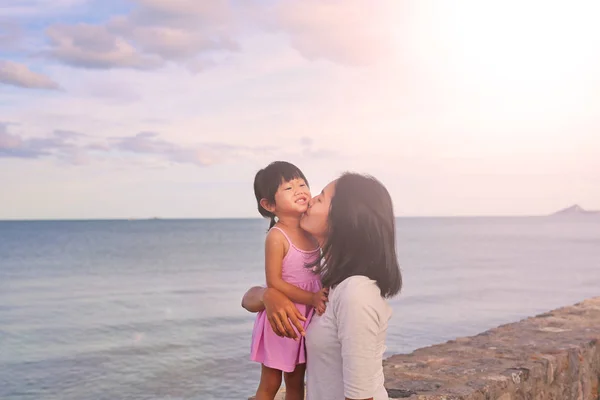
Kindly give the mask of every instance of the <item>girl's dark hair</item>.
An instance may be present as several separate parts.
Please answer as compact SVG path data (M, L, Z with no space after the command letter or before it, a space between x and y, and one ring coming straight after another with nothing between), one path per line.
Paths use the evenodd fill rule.
M271 204L275 204L275 195L281 183L290 181L294 179L303 179L308 187L309 183L300 169L291 163L283 161L276 161L271 163L266 167L258 171L255 176L254 183L254 191L257 203L258 210L261 215L266 218L270 218L270 224L269 229L276 224L275 215L262 207L260 203L261 199L265 199Z
M392 201L387 189L374 177L345 172L336 182L334 195L331 201L328 219L328 231L320 258L311 265L320 274L323 287L333 287L351 276L362 275L376 281L383 297L390 297L399 293L402 285L402 279L396 253L395 230L395 220Z

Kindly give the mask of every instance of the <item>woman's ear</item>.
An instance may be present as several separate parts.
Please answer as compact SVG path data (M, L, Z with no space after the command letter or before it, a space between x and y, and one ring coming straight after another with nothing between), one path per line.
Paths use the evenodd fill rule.
M270 203L266 198L262 198L259 203L263 209L272 213L274 213L275 209L275 205Z

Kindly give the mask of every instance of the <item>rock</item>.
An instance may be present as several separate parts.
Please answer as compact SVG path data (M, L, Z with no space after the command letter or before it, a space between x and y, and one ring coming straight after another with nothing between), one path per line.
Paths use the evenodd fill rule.
M481 400L485 399L506 400L538 399L543 400L599 400L600 379L600 297L511 324L507 324L472 337L461 338L442 344L420 349L408 355L394 355L384 362L386 385L391 398L405 398L411 400Z
M600 215L600 211L594 211L586 210L581 207L578 205L573 205L573 206L563 209L552 214L554 216L569 216L590 215Z

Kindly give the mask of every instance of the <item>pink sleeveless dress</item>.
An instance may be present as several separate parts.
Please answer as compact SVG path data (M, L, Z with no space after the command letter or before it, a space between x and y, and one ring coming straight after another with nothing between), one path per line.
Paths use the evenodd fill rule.
M293 372L298 364L306 364L305 343L304 337L300 337L299 342L289 338L281 338L274 333L264 311L256 316L252 337L251 354L251 360L261 363L268 367L286 372ZM289 243L289 249L283 260L282 267L282 278L287 282L307 291L316 292L321 289L320 277L313 273L312 269L306 268L305 264L315 261L319 254L319 249L305 251L297 248L282 229L274 227L271 229L278 229L285 237ZM314 311L313 307L295 303L300 312L307 318L305 322L301 322L306 330Z

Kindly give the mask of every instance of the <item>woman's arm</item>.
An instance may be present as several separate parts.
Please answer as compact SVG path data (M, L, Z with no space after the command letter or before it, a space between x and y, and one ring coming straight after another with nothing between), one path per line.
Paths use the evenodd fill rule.
M388 315L380 296L378 288L374 287L371 282L351 279L349 282L345 282L345 287L338 287L339 292L333 307L338 329L337 335L341 345L344 393L346 400L373 399L383 378L382 361L381 336L382 330L387 322Z
M262 287L252 287L243 296L241 305L245 309L250 312L254 313L262 311L266 308L263 303L263 296L266 288Z
M300 321L306 321L306 319L289 299L283 294L276 289L259 287L253 287L244 294L242 301L242 307L251 312L256 312L265 310L268 320L273 330L278 336L291 338L297 340L298 336L297 332L304 337L305 331ZM295 331L292 326L296 328Z

